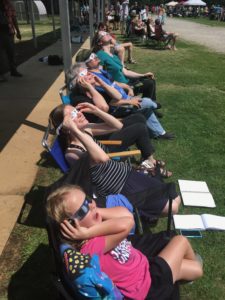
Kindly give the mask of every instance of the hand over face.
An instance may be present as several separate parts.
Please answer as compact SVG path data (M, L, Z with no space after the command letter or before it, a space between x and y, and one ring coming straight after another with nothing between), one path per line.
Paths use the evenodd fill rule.
M84 240L88 238L88 228L80 226L76 219L73 219L74 223L72 226L68 220L64 220L60 225L62 235L66 238L72 240Z
M80 112L85 113L90 113L95 114L98 110L98 108L94 105L90 103L84 102L86 103L81 103L76 106L76 107Z

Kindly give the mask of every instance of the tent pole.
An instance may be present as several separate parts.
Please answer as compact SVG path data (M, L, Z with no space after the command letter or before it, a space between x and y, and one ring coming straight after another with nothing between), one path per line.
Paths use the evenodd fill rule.
M72 63L72 59L71 42L70 30L69 17L69 9L68 0L59 0L60 15L61 29L61 35L62 45L63 55L64 69L65 73L70 67Z

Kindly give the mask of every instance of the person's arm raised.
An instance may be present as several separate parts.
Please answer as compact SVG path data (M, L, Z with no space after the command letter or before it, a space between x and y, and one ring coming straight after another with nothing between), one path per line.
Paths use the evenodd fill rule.
M105 236L106 241L104 251L105 253L109 251L118 245L123 239L127 237L130 231L134 225L134 219L132 214L127 210L126 213L124 212L125 208L123 207L116 207L118 208L104 209L100 210L97 207L97 211L100 215L102 210L105 210L104 214L108 216L104 221L94 225L94 226L88 228L80 226L79 223L75 219L75 226L72 225L66 220L61 223L61 232L66 239L75 240L85 240L93 238L99 236ZM113 213L114 216L109 216ZM115 212L116 216L114 214Z
M110 85L106 83L97 76L95 76L96 86L99 86L104 89L105 92L113 99L114 99L118 100L122 98L121 94L112 86L110 86Z
M119 130L123 127L123 124L117 119L111 115L105 112L104 112L97 107L89 103L81 103L76 107L80 112L85 113L90 113L95 115L99 118L103 120L105 123L89 123L86 128L91 128L93 135L102 135L110 133Z
M68 130L70 131L70 135L75 137L84 145L88 152L90 157L90 163L92 166L97 164L99 163L103 163L109 160L108 156L101 147L96 144L92 138L92 137L85 133L80 130L72 119L70 115L66 115L64 118L63 123L63 128Z
M78 81L79 83L90 96L92 99L94 104L100 109L108 113L109 107L104 98L95 88L95 87L91 85L91 84L86 81L85 80L85 79L81 77Z

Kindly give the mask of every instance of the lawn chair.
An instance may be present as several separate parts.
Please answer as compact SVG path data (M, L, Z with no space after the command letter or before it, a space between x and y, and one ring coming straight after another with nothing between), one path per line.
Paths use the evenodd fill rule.
M70 167L65 158L65 156L61 147L58 136L55 135L52 143L48 140L50 140L49 135L54 132L50 119L49 122L41 142L43 147L44 147L55 161L60 168L63 173L67 173L69 171ZM140 155L140 150L130 150L126 151L114 152L108 153L108 156L112 159L119 160L123 158L128 158L132 156L139 155ZM101 143L105 145L116 145L120 146L122 142L121 141L105 140L100 140Z
M47 217L46 222L46 227L48 234L49 243L54 259L55 271L52 275L53 283L58 292L61 299L67 300L100 299L108 300L115 299L122 300L123 297L119 290L114 286L110 278L100 270L99 259L97 255L90 256L88 255L83 255L78 251L77 251L69 245L61 242L58 235L59 229L57 225L54 221ZM75 254L77 257L76 261L74 258Z

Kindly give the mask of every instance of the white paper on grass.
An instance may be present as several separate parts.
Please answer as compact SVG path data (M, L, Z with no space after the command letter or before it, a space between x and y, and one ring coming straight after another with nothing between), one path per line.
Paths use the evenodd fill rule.
M175 228L178 229L184 229L201 230L205 230L204 223L203 225L202 219L200 215L175 215L173 216Z
M209 192L208 186L207 185L205 181L200 181L182 180L178 180L181 193L182 192L201 192L205 193Z
M208 214L205 214L201 215L175 215L173 216L175 228L177 229L190 230L207 230L205 229L212 230L225 230L225 217L223 216L219 216Z
M184 205L189 206L210 207L212 208L216 207L215 202L211 193L210 193L207 185L206 182L202 181L182 180L178 180L181 193Z
M211 193L190 192L182 192L182 194L183 204L187 206L194 206L205 207L209 207L213 208L216 207L214 200Z
M203 214L202 217L203 222L205 226L205 228L219 230L225 230L225 217L221 216L218 216L209 214Z

